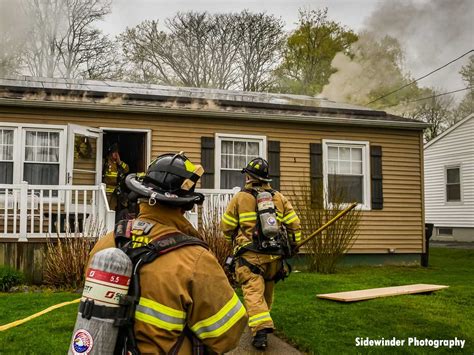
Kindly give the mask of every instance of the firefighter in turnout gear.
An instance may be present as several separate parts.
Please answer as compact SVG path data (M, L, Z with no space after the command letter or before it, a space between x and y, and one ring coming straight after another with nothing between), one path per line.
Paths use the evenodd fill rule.
M284 244L291 244L287 247L293 247L300 241L301 235L300 221L291 204L285 196L279 192L272 189L269 183L271 180L268 175L268 162L260 157L250 161L242 171L246 176L246 183L244 189L235 195L229 204L222 218L221 225L224 235L228 241L234 244L235 276L243 291L244 299L249 318L248 324L252 331L254 348L263 349L267 348L267 334L273 332L274 326L270 313L273 300L273 291L275 282L286 277L289 272L287 263L282 259Z
M116 210L118 204L119 186L129 171L129 166L125 162L121 161L119 153L119 147L117 143L113 143L108 149L108 153L103 166L103 181L106 185L106 190L107 198L109 205L110 209Z
M145 176L141 177L131 174L126 178L126 186L139 195L139 213L136 220L125 222L120 229L121 234L130 229L130 246L132 251L142 246L165 246L173 236L195 241L193 245L188 244L179 248L175 248L141 267L139 273L140 287L138 303L134 317L133 333L139 352L145 354L182 354L203 353L204 350L219 353L228 352L237 346L248 319L245 308L235 293L218 261L202 240L197 239L198 233L184 216L185 212L192 209L195 204L202 204L205 196L194 191L197 182L204 172L200 165L194 165L182 152L178 154L165 154L160 156L151 163ZM99 251L117 245L117 226L115 233L111 233L100 239L92 251L91 256Z

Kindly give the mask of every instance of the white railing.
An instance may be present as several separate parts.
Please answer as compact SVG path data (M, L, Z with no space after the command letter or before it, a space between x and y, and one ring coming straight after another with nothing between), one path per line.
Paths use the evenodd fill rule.
M186 214L187 219L192 223L195 228L198 228L200 221L202 226L205 226L214 223L219 222L228 204L232 198L241 188L235 188L231 190L201 189L196 191L202 193L206 196L202 206L197 206L191 211Z
M0 184L0 237L11 237L16 238L20 241L26 241L30 238L43 237L66 236L70 235L79 236L99 236L113 229L115 220L115 212L109 208L104 185L94 186L54 185L29 185L26 181L19 184L14 185L6 184Z

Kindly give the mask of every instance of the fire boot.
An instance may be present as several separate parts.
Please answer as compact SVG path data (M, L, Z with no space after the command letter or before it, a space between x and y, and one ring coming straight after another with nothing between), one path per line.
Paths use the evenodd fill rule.
M267 346L267 335L268 331L265 329L264 329L257 331L256 334L253 339L252 344L254 347L260 350L265 350Z

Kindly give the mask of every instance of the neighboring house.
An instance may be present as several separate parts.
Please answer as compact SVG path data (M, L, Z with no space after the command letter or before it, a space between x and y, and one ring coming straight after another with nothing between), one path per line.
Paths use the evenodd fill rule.
M425 178L425 192L426 222L434 224L433 239L441 240L468 241L474 242L474 114L471 114L425 145L425 158L424 162Z
M352 192L350 199L359 201L363 212L359 237L349 252L351 256L361 256L375 260L419 261L424 246L423 170L423 130L427 125L421 122L361 107L305 96L231 91L111 82L20 77L0 80L0 192L0 239L34 241L49 234L67 229L82 232L98 225L110 229L114 219L107 207L101 185L103 152L111 142L119 141L123 160L130 164L131 171L143 171L152 157L171 151L185 151L192 161L201 161L206 171L200 186L209 197L209 208L223 208L232 194L232 188L242 183L241 169L251 157L262 156L269 160L274 187L288 194L297 186L327 186L336 179Z

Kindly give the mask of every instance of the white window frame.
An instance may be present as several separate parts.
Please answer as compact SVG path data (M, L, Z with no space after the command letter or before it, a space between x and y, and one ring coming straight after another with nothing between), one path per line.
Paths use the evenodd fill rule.
M463 197L463 193L462 166L461 162L456 164L452 164L446 165L444 167L444 201L445 205L462 205L464 200ZM460 194L460 200L458 201L448 201L447 198L447 170L450 169L454 169L456 168L460 169L459 170L459 174Z
M267 159L267 137L260 135L245 135L237 134L219 133L215 133L215 173L214 179L215 177L214 185L216 190L220 190L221 174L221 151L222 141L230 139L235 140L239 140L247 142L258 142L259 144L260 157ZM232 189L226 189L226 191L232 192Z
M356 141L342 140L322 139L323 165L323 181L324 201L326 208L333 208L332 204L328 200L328 146L333 145L344 146L358 148L363 148L362 155L363 187L363 197L364 203L357 206L358 209L366 211L371 211L371 184L370 161L370 145L368 141Z
M13 132L13 157L12 155L13 161L12 159L13 167L13 172L12 181L14 185L19 179L18 172L16 168L18 160L18 151L19 145L17 144L18 140L19 131L18 127L2 123L0 126L0 130L12 130Z
M0 128L9 129L14 129L14 153L13 184L19 184L24 180L23 177L25 158L26 134L27 131L59 132L59 178L58 185L62 185L65 184L66 156L66 132L67 126L61 125L27 124L21 124L10 122L1 122Z

